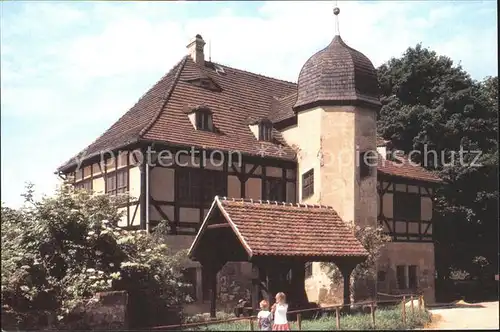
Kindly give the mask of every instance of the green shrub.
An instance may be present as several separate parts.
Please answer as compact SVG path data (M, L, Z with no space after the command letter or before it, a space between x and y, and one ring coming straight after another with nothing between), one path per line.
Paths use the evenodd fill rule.
M21 313L40 311L55 312L59 321L64 322L78 305L99 291L125 290L141 304L145 312L150 308L168 308L189 301L184 290L187 285L182 282L180 268L185 252L174 255L167 248L161 228L151 235L143 231L128 231L116 226L121 218L118 207L127 201L127 196L111 197L107 195L92 195L82 190L74 190L72 185L64 184L55 195L38 201L33 200L32 187L28 188L26 207L16 210L1 206L2 252L2 304L5 310Z

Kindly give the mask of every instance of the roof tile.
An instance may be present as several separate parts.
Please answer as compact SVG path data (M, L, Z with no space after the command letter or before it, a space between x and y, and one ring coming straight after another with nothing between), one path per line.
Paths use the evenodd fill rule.
M297 99L297 84L263 76L206 61L203 67L196 64L189 56L185 56L171 70L140 98L138 102L104 133L77 156L88 158L106 151L123 147L141 140L156 140L175 145L199 147L229 151L238 151L244 154L261 155L265 151L267 157L289 160L296 160L295 151L287 144L278 130L273 129L273 142L261 142L253 134L248 125L251 119L269 119L274 123L294 117L293 106ZM379 171L386 174L437 182L436 176L421 167L406 165L394 165L391 161L377 167ZM197 105L204 105L213 112L214 132L195 130L185 111ZM76 164L77 158L73 157L61 166L58 170L65 171ZM206 88L192 82L202 80L213 82L217 89ZM217 67L222 68L224 73L218 73ZM379 138L376 145L383 144Z
M406 156L403 162L399 162L393 161L386 159L379 155L379 160L377 168L377 171L381 173L386 175L399 177L412 179L422 181L428 182L441 183L442 179L435 173L427 170L423 167L410 162Z
M222 206L250 248L253 255L306 256L367 256L367 251L355 237L352 231L331 207L325 206L297 204L229 199L219 199Z

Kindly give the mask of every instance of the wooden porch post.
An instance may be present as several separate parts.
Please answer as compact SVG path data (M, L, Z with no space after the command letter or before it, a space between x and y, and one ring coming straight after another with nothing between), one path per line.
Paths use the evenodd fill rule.
M256 313L259 307L260 294L260 287L259 268L255 263L252 263L252 307L254 311L254 315Z
M215 319L216 315L216 311L217 291L217 274L224 264L217 262L213 261L209 262L205 261L202 264L203 270L208 274L207 281L209 285L210 310L210 317Z
M210 317L215 319L216 315L216 308L217 288L217 271L218 270L211 266L210 271Z
M305 291L305 263L300 261L298 262L294 262L292 269L292 280L290 294L292 296L291 301L293 304L294 308L301 308L308 304L308 300Z
M350 304L350 278L352 270L353 269L346 268L344 267L341 271L343 278L343 304L345 305Z
M343 300L344 308L345 310L349 310L350 306L347 306L351 304L351 302L350 281L352 272L357 265L357 263L339 263L335 262L335 263L339 269L343 277Z

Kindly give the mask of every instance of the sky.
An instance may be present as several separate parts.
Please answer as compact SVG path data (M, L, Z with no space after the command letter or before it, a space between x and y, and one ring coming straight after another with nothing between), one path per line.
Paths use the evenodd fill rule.
M59 166L91 143L124 113L187 52L185 47L196 34L201 34L209 46L212 61L273 77L295 81L302 66L309 57L327 45L334 36L333 1L307 2L270 1L266 2L189 2L185 1L159 2L1 1L1 42L1 201L9 206L18 207L24 202L21 195L27 182L33 182L38 196L52 193L58 181L54 172ZM497 18L496 1L463 1L338 1L340 34L347 44L368 56L375 66L402 55L406 49L420 43L460 64L475 79L498 75Z

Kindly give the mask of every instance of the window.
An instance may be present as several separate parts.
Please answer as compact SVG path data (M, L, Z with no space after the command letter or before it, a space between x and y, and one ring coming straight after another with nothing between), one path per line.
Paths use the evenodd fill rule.
M217 171L203 170L202 175L203 173L203 201L204 205L209 206L213 201L215 196L219 195L220 196L227 196L227 177L221 172Z
M265 122L261 122L259 125L259 140L264 141L271 141L272 139L272 125L269 123Z
M196 114L196 125L197 129L208 131L213 131L213 127L212 114L209 110L198 110Z
M417 278L417 266L415 265L410 265L408 268L408 284L410 289L416 290L418 285Z
M394 218L400 220L413 220L417 221L421 219L421 198L419 194L414 193L394 192Z
M176 175L177 187L176 200L184 204L191 205L198 205L199 201L199 194L201 191L201 178L199 170L179 169L175 171Z
M106 175L106 193L112 195L120 194L128 192L128 169L122 169Z
M398 289L406 289L407 287L406 283L405 266L403 265L400 265L396 266L396 271L397 285Z
M264 187L263 200L266 200L282 202L286 200L285 196L285 192L284 181L280 178L266 178L263 183Z
M384 271L378 271L377 274L377 278L378 282L384 282L386 279L386 272Z
M93 190L92 189L92 180L90 179L88 179L79 183L75 184L75 188L78 189L83 189L89 191Z
M227 179L222 172L208 170L196 169L182 168L176 170L177 191L176 196L176 201L178 201L185 205L196 206L202 204L209 207L216 195L225 196L227 195Z
M313 195L314 193L314 169L311 169L302 175L302 199L304 199Z
M307 262L305 265L305 277L307 278L312 276L312 262Z
M83 177L83 168L81 168L75 171L75 181L80 181Z

